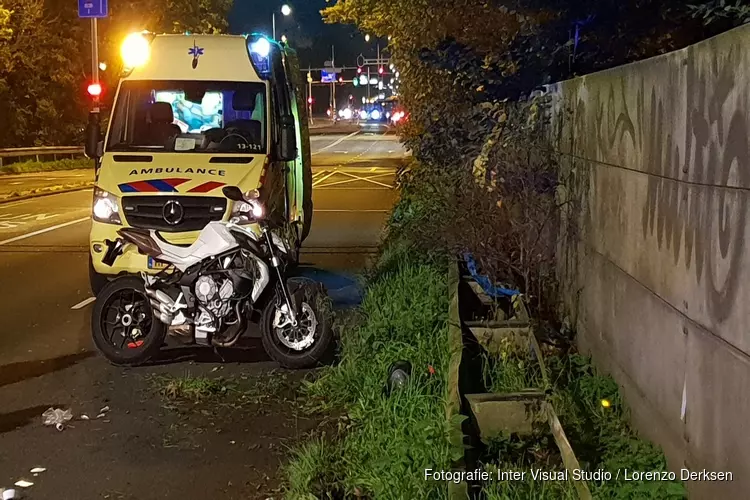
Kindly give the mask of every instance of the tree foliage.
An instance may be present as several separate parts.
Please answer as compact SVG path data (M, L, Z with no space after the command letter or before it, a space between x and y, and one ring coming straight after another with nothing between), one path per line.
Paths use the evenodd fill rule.
M88 107L85 90L91 75L89 22L77 18L77 4L70 2L45 2L41 0L0 0L0 127L4 132L0 142L0 147L13 147L80 143ZM104 102L111 100L113 92L106 91L116 85L119 73L119 44L127 33L147 29L158 33L169 32L218 33L227 29L227 15L233 0L132 0L110 5L110 17L99 21L100 59L108 63L108 70L100 75L105 84Z

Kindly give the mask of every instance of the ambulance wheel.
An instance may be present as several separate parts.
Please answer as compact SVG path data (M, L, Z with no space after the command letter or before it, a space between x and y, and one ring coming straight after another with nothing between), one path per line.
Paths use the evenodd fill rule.
M109 280L107 276L99 273L95 270L91 256L89 256L89 275L90 287L92 292L94 296L98 296L101 291L109 282Z

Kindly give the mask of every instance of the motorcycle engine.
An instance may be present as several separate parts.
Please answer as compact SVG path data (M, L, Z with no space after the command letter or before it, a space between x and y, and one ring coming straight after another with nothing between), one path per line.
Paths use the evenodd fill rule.
M223 279L217 282L211 275L203 275L196 280L195 287L195 294L199 303L219 318L224 316L230 311L230 305L228 301L232 296L234 292L234 287L230 279Z
M234 287L231 279L221 279L217 281L210 275L203 275L198 278L195 283L195 295L199 305L195 320L196 330L196 340L204 340L209 332L216 332L220 325L220 320L230 312L231 308L229 300L234 293Z

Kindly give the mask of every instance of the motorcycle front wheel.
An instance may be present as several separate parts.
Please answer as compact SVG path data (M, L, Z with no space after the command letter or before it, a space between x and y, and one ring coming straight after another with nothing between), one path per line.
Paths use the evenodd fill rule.
M117 366L138 366L152 358L158 353L165 339L167 328L154 315L145 292L143 282L140 278L129 276L117 278L104 286L97 297L91 320L92 334L95 345L108 361Z
M280 310L284 301L278 295L266 305L261 316L260 327L263 345L267 354L285 368L300 369L316 367L330 352L333 346L332 311L330 301L322 286L318 283L304 279L293 278L288 281L289 295L298 297L296 301L299 305L297 315L297 325L283 324L283 315Z

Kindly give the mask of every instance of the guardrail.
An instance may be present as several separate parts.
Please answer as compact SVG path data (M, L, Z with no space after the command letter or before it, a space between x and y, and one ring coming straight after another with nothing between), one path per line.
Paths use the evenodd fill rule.
M47 159L55 160L59 157L74 157L83 155L84 149L80 146L44 146L42 147L12 148L6 149L0 149L0 168L4 165L5 159L15 159L19 160L22 158L34 157L36 161Z

